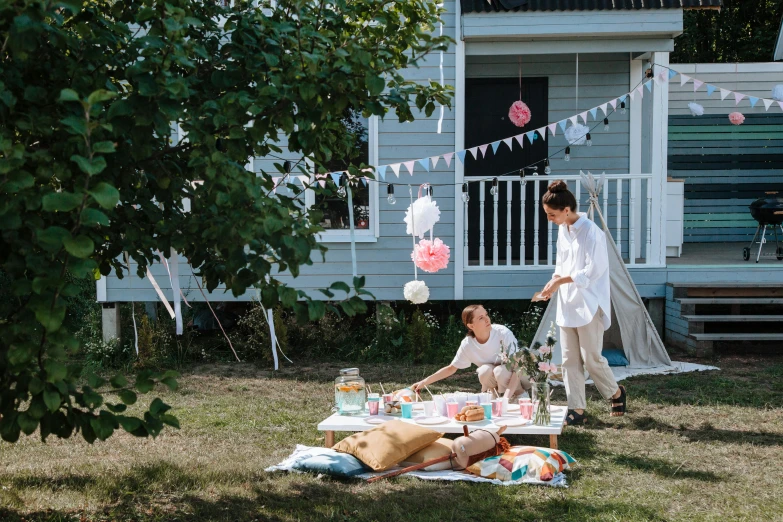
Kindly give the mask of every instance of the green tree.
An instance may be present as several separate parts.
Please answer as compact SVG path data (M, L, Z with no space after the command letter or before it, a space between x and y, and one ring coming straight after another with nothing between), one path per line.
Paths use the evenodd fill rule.
M783 0L723 0L722 10L688 10L684 12L684 30L682 35L675 40L675 49L671 56L672 63L716 63L761 62L772 61L778 33L783 15Z
M154 260L174 249L187 259L210 290L222 284L236 296L256 286L266 307L282 304L303 320L321 318L327 306L276 280L274 274L287 270L296 277L302 265L312 264L311 253L326 251L316 240L320 215L303 210L294 198L274 194L271 172L257 176L243 169L249 157L278 153L277 138L286 135L289 149L311 158L318 168L335 156L350 158L354 139L341 122L347 107L371 116L394 112L401 122L414 119L412 105L430 115L438 103L449 104L450 90L437 84L406 81L400 71L418 64L426 53L447 47L449 39L433 36L441 11L429 0L280 0L276 8L263 10L242 2L231 10L209 1L173 0L86 1L12 0L0 4L0 269L10 282L13 299L0 305L0 437L11 442L40 428L41 438L79 433L87 440L104 439L120 428L139 436L155 436L165 424L178 425L163 402L155 398L141 419L121 414L159 381L175 388L175 374L140 373L132 384L118 374L107 383L95 377L80 385L81 368L70 357L80 346L64 322L68 297L79 291L66 274L78 277L127 272L124 253L137 263L140 277ZM341 282L321 291L333 299L335 289L347 293L338 306L349 315L365 310L363 278L355 278L353 289ZM172 142L172 123L179 125L187 139ZM183 199L192 199L193 212L184 212ZM349 166L354 180L362 165Z

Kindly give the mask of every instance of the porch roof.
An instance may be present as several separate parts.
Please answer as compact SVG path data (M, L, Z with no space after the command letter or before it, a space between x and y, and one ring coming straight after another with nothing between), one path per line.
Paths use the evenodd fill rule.
M592 11L666 9L720 9L723 4L723 0L460 0L462 13L485 12L530 11Z

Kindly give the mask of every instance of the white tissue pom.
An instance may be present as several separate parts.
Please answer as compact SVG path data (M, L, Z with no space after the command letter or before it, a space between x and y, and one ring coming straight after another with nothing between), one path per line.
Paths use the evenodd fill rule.
M694 102L691 102L687 104L690 111L693 116L700 116L704 114L704 108L703 106L699 104Z
M584 145L586 140L586 135L590 130L586 125L576 124L566 129L565 133L565 137L568 142L572 145Z
M428 195L417 199L406 211L404 220L407 225L406 230L406 234L413 234L420 238L424 238L426 232L433 228L434 224L438 222L440 217L440 211L435 201ZM411 208L414 214L411 220ZM415 224L415 231L412 229Z
M423 281L414 280L409 282L404 285L404 298L414 304L422 304L428 301L429 295L429 289Z
M777 84L772 90L772 98L777 101L783 101L783 84Z

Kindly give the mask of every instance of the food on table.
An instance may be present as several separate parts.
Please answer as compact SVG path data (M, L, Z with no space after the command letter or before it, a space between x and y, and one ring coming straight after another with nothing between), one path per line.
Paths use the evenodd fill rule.
M464 406L456 416L455 415L455 420L465 422L472 422L484 420L485 416L484 410L481 406L475 405L468 406Z

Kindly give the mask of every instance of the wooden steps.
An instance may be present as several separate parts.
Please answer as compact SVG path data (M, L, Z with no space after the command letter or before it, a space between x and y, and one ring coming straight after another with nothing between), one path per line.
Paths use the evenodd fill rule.
M678 347L698 356L711 356L716 348L725 346L736 350L738 344L742 344L744 350L750 347L756 349L779 344L783 339L783 285L763 282L750 284L728 283L705 283L695 282L671 284L667 286L665 326L665 340L668 345Z

